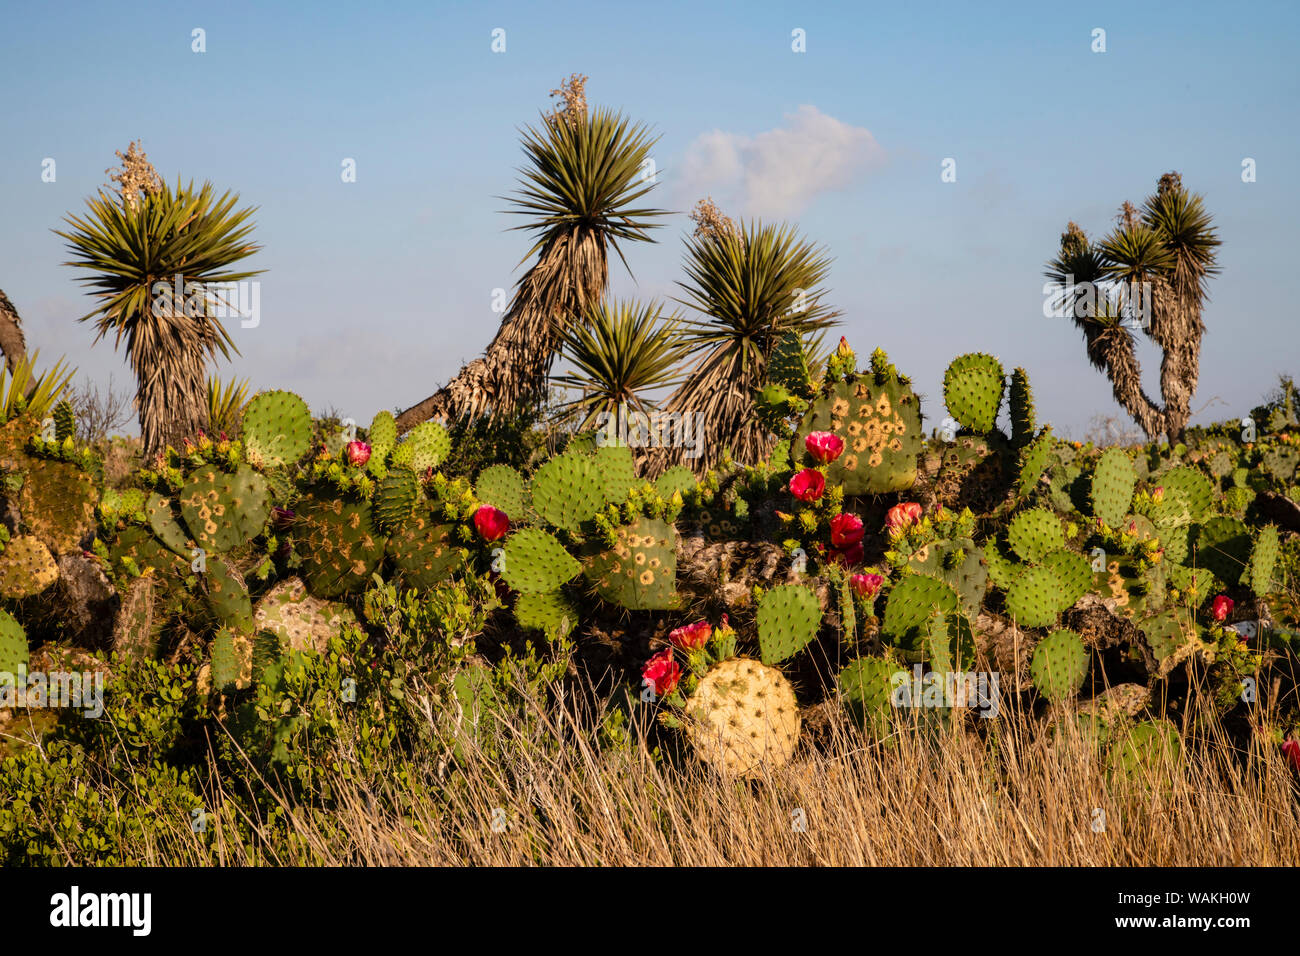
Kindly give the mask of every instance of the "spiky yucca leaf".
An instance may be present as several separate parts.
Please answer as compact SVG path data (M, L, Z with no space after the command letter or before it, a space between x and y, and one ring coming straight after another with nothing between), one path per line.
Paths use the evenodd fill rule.
M40 419L46 417L67 388L77 369L68 369L62 358L53 367L36 376L33 370L39 355L39 350L30 356L22 356L15 362L12 375L0 365L0 421L6 421L25 411Z
M839 312L825 304L821 285L829 271L831 259L787 225L748 224L732 232L699 235L687 238L685 297L679 301L703 314L701 319L688 320L684 331L688 344L700 357L665 406L668 412L698 416L704 425L703 453L691 462L698 468L710 468L719 461L725 446L740 463L756 463L768 453L773 439L753 415L753 395L763 382L773 346L784 334L792 332L802 336L815 335L834 325ZM670 464L684 462L684 449L676 449L665 457Z
M208 431L214 438L224 434L231 438L237 437L243 410L249 399L249 384L247 380L232 380L223 384L220 378L211 375L207 381Z
M206 365L218 354L228 357L233 344L221 322L215 316L204 291L213 284L242 281L259 273L254 271L232 271L229 265L254 253L258 247L248 242L254 208L234 209L239 197L229 191L217 197L212 184L181 186L179 179L174 190L164 183L156 190L125 201L101 189L96 197L88 199L85 216L67 215L70 231L57 231L74 257L65 264L92 272L80 279L100 301L81 321L96 320L97 341L112 332L119 347L125 338L128 358L137 377L137 401L146 456L151 455L204 427ZM182 292L180 299L174 294L178 275Z
M675 368L687 353L687 345L682 341L678 316L663 317L660 305L603 300L587 309L584 323L571 325L563 335L563 354L575 367L574 372L552 379L566 389L582 390L581 396L561 406L561 411L576 412L580 417L579 429L585 428L601 412L616 414L621 403L633 411L648 413L654 404L645 396L650 392L676 383Z

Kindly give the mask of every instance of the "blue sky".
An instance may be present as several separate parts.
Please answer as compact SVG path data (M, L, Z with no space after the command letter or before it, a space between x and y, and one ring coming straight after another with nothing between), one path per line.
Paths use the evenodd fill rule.
M587 73L589 98L655 128L658 205L675 211L651 243L625 249L636 280L615 264L610 290L647 299L675 295L690 205L709 194L733 216L789 219L834 257L828 295L860 356L881 345L927 397L925 413L940 419L942 370L957 353L982 349L1030 372L1041 417L1080 437L1095 414L1119 414L1106 379L1087 364L1081 336L1066 320L1043 318L1042 269L1068 219L1102 233L1124 199L1140 202L1170 168L1205 197L1224 243L1211 293L1194 422L1236 417L1258 402L1281 371L1300 373L1300 352L1289 265L1300 202L1296 178L1299 12L1297 4L907 4L499 3L250 4L218 3L10 5L0 37L0 285L15 303L43 360L63 355L94 381L134 385L123 356L74 319L91 309L53 229L84 204L133 138L167 179L208 180L257 207L262 324L230 331L241 353L217 372L300 392L316 410L331 406L358 420L421 400L489 342L500 317L491 310L493 289L512 286L529 243L503 209L521 159L516 128L535 120L564 76ZM1155 387L1160 352L1143 347L1144 378ZM941 161L956 159L957 182L941 183ZM1243 158L1257 161L1257 182L1242 183ZM341 182L343 159L356 160L357 182ZM205 30L206 53L191 52L192 29ZM506 52L491 51L493 29L505 29ZM791 51L793 29L806 32L806 53ZM1094 28L1105 29L1106 53L1092 52ZM44 159L56 160L56 181L42 182Z

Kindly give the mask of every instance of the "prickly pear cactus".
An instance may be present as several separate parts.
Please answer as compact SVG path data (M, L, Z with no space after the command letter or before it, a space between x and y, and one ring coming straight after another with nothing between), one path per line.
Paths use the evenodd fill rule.
M43 459L31 460L18 497L19 507L23 525L56 555L79 552L82 540L95 528L95 509L99 501L99 491L93 478L70 463Z
M403 526L412 517L417 501L421 496L419 481L415 472L408 468L393 467L379 483L374 500L374 516L378 525L383 531L391 533Z
M1136 482L1136 476L1131 461L1121 449L1112 447L1103 452L1097 463L1092 479L1091 500L1093 514L1111 527L1117 527L1129 510Z
M1112 746L1108 759L1109 768L1113 777L1125 778L1132 782L1149 786L1159 782L1167 782L1181 761L1182 745L1177 729L1167 720L1138 722L1122 733Z
M1045 471L1051 462L1055 440L1048 427L1040 436L1025 447L1021 455L1018 474L1017 490L1020 497L1027 497L1038 485Z
M329 640L340 632L344 626L358 623L355 614L344 604L322 600L311 596L300 578L292 577L278 583L259 599L253 610L253 629L258 633L272 633L289 648L296 651L323 653L327 649Z
M242 466L232 474L209 465L201 467L191 474L179 496L180 509L186 525L196 543L209 552L229 551L249 541L261 531L270 513L270 492L265 478L250 467Z
M444 427L438 422L427 421L418 424L408 432L394 450L392 459L393 464L409 468L417 474L423 474L427 469L436 467L443 462L450 451L450 437Z
M68 400L64 399L57 403L52 410L52 415L55 425L55 440L61 443L75 436L75 414L71 404Z
M244 410L241 428L247 459L256 468L266 468L291 464L299 459L309 449L312 436L312 422L309 408L299 396L287 391L276 390L262 392L252 398Z
M585 576L600 597L630 610L659 610L673 607L676 601L676 533L672 525L661 519L639 516L635 521L615 529L616 539L612 548L603 548L603 542L595 541L589 543L584 562Z
M1216 577L1230 585L1237 584L1247 571L1252 548L1249 528L1240 519L1226 516L1216 516L1205 521L1201 524L1195 540L1197 563L1212 572Z
M925 625L931 612L936 609L946 613L957 610L959 603L958 595L950 586L938 579L925 574L906 574L891 590L887 601L882 629L884 633L899 642L905 641L913 636L912 632Z
M579 573L581 566L554 536L540 529L525 528L511 534L506 540L503 551L501 572L508 586L524 594L536 594L555 591Z
M1031 563L1039 563L1049 552L1065 547L1064 531L1058 517L1047 509L1036 508L1018 513L1012 520L1008 528L1008 542L1020 558Z
M801 585L780 585L765 593L759 603L757 617L761 657L764 664L775 664L794 656L815 638L821 623L821 612L816 595L809 589Z
M387 548L397 574L404 586L426 589L434 586L465 566L465 550L455 544L453 525L440 522L436 506L429 502L425 502L399 525L395 527L387 542Z
M531 480L532 507L550 524L569 531L576 531L605 504L605 486L598 466L593 457L572 452L566 452L551 459L538 468Z
M893 675L900 670L897 664L886 659L863 657L855 660L840 671L837 682L846 709L851 719L866 732L878 738L886 735L890 731L893 702Z
M253 665L254 635L250 632L241 631L232 627L222 627L212 639L210 651L211 678L213 687L224 694L249 687L252 683Z
M774 770L788 762L796 748L800 730L800 718L793 688L779 670L749 659L734 658L717 664L705 674L686 703L686 732L700 758L720 773L742 777L759 776L765 769Z
M909 565L915 570L938 578L951 586L959 596L962 612L969 617L976 617L987 589L989 574L983 551L976 546L971 538L936 541L922 547L909 558Z
M397 438L396 420L391 412L385 410L377 413L374 417L367 433L368 443L371 447L372 457L380 461L385 461L396 444Z
M917 457L923 444L919 403L911 388L893 374L865 373L852 382L838 382L824 395L816 399L799 427L794 447L801 448L808 434L815 431L831 431L845 441L845 452L827 467L827 484L842 484L847 495L878 494L910 488L916 481Z
M516 470L506 465L492 465L481 471L475 484L475 495L483 503L494 507L504 512L512 521L518 521L524 513L525 487L523 479Z
M191 549L191 539L188 532L177 517L175 502L171 499L154 492L146 500L144 507L150 526L160 541L178 555L189 558Z
M334 598L351 591L363 590L384 554L386 541L373 525L371 505L367 502L347 500L338 497L329 489L305 493L299 505L295 526L296 549L302 558L302 574L313 594L322 598Z
M636 475L634 455L630 446L609 445L596 449L595 458L601 480L605 503L621 505L626 501L631 491L640 483Z
M1057 577L1062 588L1060 611L1069 610L1093 585L1093 574L1090 561L1085 555L1066 549L1057 549L1045 555L1041 563Z
M954 359L944 374L944 402L953 418L966 428L976 432L985 433L992 431L995 425L1005 386L1005 376L1001 364L995 357L981 353L970 353Z
M1164 489L1164 501L1169 503L1168 510L1159 516L1152 514L1152 519L1158 524L1184 524L1201 520L1213 500L1214 492L1211 480L1198 470L1185 466L1178 466L1160 476L1157 483Z
M46 546L33 536L16 536L9 541L0 555L0 595L9 598L20 599L42 593L56 582L59 576L58 567Z
M1012 428L1011 443L1014 448L1023 448L1034 439L1036 425L1035 412L1028 374L1023 368L1017 367L1012 373L1009 391L1009 408Z
M1006 611L1020 625L1026 627L1044 627L1054 623L1062 610L1067 595L1060 579L1055 572L1044 566L1031 566L1025 568L1016 578L1006 597Z
M521 628L542 631L550 640L559 640L571 633L579 621L579 612L562 592L558 590L538 593L519 593L514 609L516 620Z
M1031 663L1031 677L1036 688L1041 695L1056 703L1075 696L1081 688L1088 674L1089 655L1081 637L1073 630L1061 629L1052 632L1036 646Z
M0 608L0 674L17 675L19 671L27 668L29 661L29 652L27 636L22 626L7 612Z
M813 397L815 385L809 354L801 338L793 332L788 332L779 339L774 348L768 364L768 378L770 382L785 389L790 395L806 401Z
M205 558L205 568L201 576L204 596L208 607L219 626L230 628L242 633L252 631L253 613L249 592L243 577L234 565L220 555L212 555Z
M687 467L678 465L670 467L661 474L654 482L657 492L666 500L672 498L675 492L684 495L688 491L696 487L696 479L694 473Z
M1279 551L1279 537L1277 528L1271 524L1262 529L1252 550L1248 575L1252 592L1258 597L1263 597L1273 590L1274 582L1274 572Z

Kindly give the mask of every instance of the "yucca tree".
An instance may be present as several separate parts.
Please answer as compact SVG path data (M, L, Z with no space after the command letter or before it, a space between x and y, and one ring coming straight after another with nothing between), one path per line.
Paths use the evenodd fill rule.
M665 412L691 416L702 423L703 448L698 458L687 459L683 449L670 449L660 463L685 462L704 470L720 461L725 446L739 463L755 464L769 454L775 438L754 417L753 393L763 384L773 346L786 332L812 337L835 325L840 312L825 305L823 284L832 260L789 226L752 223L738 228L703 202L695 214L698 228L686 241L686 282L679 282L686 296L678 300L703 316L685 321L685 339L696 359L683 383L666 402Z
M607 109L587 110L584 77L575 75L555 93L563 97L563 107L542 116L539 127L525 127L521 133L527 162L509 212L529 217L531 221L515 228L531 232L536 239L522 261L536 254L536 261L521 278L498 331L482 357L471 362L435 394L403 412L397 420L401 430L435 416L451 420L514 414L544 397L548 374L568 324L603 296L608 277L608 252L611 247L622 258L621 241L649 241L654 218L667 212L634 205L653 188L653 180L644 176L644 165L656 140L642 127Z
M213 284L242 281L260 273L253 271L233 271L228 267L260 248L248 242L254 208L235 209L239 196L228 192L218 196L209 182L196 191L192 183L182 186L179 181L174 189L159 181L145 186L125 185L117 196L103 189L89 201L86 215L65 217L72 230L55 233L66 240L73 257L67 264L93 273L81 279L100 301L81 321L96 320L97 341L112 332L118 347L125 341L128 360L137 379L136 399L145 456L153 456L207 426L206 380L210 361L218 355L229 358L233 344L204 289Z
M26 357L26 342L19 314L5 293L0 289L0 353L3 353L5 367L11 374Z
M679 318L675 315L664 317L659 304L602 300L589 306L581 322L571 323L562 336L562 354L574 365L574 370L566 375L553 377L552 381L565 389L582 391L580 396L560 406L559 412L577 415L580 430L593 423L602 412L617 415L620 404L632 412L649 413L655 406L647 393L676 384L676 368L690 350L681 335Z
M1190 416L1190 402L1198 383L1200 346L1204 331L1202 312L1208 297L1207 280L1218 273L1215 249L1221 244L1201 196L1187 192L1176 172L1162 176L1156 189L1139 210L1125 202L1110 236L1094 244L1076 223L1070 222L1061 238L1059 255L1048 263L1045 276L1058 285L1064 309L1084 334L1089 361L1110 378L1114 397L1151 440L1163 434L1171 441L1180 441ZM1143 390L1133 331L1140 329L1163 350L1160 381L1161 402L1156 402ZM1084 291L1099 284L1135 288L1148 283L1150 297L1146 309L1138 310L1132 297L1126 301L1101 294L1087 297Z

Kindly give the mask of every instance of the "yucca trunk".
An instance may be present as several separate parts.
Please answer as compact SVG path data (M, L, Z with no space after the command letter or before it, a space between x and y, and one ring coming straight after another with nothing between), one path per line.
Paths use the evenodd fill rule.
M199 430L207 428L207 363L215 345L215 337L208 321L173 313L156 317L156 321L139 326L129 346L130 361L137 378L136 404L141 428L144 455L147 460L164 451L168 445L180 448L186 438L194 438Z
M1119 326L1107 326L1091 322L1085 329L1087 353L1092 365L1107 375L1111 383L1114 398L1136 422L1150 441L1166 431L1166 413L1145 392L1142 386L1140 367L1136 357L1134 340L1127 330Z
M549 373L568 322L603 296L608 276L607 246L602 231L581 226L555 235L540 251L538 262L521 278L498 332L481 357L471 362L435 394L399 414L397 422L402 432L425 420L436 417L450 421L516 413L545 394Z
M0 350L3 354L5 365L11 375L15 368L26 356L25 338L18 313L4 292L0 289Z

